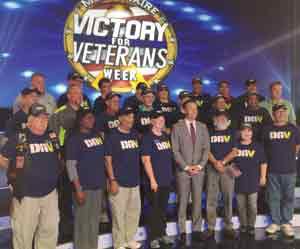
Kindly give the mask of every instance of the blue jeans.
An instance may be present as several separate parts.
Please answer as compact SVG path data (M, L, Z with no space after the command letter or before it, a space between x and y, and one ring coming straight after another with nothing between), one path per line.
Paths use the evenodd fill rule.
M268 176L267 190L268 202L271 214L272 222L278 225L290 223L293 217L294 209L294 196L296 181L296 174L274 174L270 173Z

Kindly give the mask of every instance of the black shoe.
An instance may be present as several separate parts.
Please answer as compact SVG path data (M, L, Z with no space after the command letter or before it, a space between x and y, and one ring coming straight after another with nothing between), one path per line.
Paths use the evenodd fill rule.
M181 246L185 246L187 242L187 237L186 233L182 233L181 235L180 233L179 243Z
M205 241L212 239L213 239L215 234L213 230L208 229L208 230L205 231L201 234L200 239L200 240Z
M241 234L243 234L247 233L247 227L245 226L241 226L239 229Z
M253 227L248 227L247 231L249 235L254 236L255 234L255 228Z
M236 234L234 230L232 229L224 229L224 236L229 239L235 239L236 238Z

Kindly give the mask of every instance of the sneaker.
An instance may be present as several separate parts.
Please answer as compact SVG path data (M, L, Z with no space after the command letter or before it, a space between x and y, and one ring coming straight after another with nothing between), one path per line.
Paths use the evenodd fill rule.
M285 224L281 225L281 227L283 234L287 237L294 237L294 230L291 224Z
M269 225L266 229L267 230L265 230L267 234L271 235L276 233L280 231L280 226L276 224L272 223L274 224Z
M214 230L208 229L206 230L202 233L200 238L202 242L203 241L206 241L214 238L215 235Z
M152 240L150 243L150 248L155 249L160 248L160 245L159 240Z
M173 240L168 236L166 235L162 237L158 240L161 242L166 245L171 245L175 243L174 240Z
M142 244L136 241L132 241L130 242L125 246L131 249L137 249L141 248Z

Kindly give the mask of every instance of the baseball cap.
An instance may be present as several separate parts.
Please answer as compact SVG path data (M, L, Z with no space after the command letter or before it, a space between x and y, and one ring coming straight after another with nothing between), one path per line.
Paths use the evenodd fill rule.
M272 111L275 112L281 109L286 110L287 110L287 109L286 105L282 104L276 104L272 107Z
M253 128L251 124L249 123L242 123L240 126L240 130L247 129L247 128L252 130Z
M202 86L202 82L201 78L197 77L196 77L192 79L192 85L197 84L201 84Z
M25 88L21 91L21 95L24 96L29 95L33 93L35 93L39 95L41 93L36 89L29 88Z
M259 97L259 94L255 92L250 92L252 93L248 93L247 96L247 97L254 96Z
M47 115L49 115L45 106L41 104L36 103L32 105L29 111L29 115L37 117L38 116L42 114Z
M159 117L164 116L164 114L162 110L155 110L151 112L150 115L150 119L155 119Z
M181 100L187 97L192 97L192 94L190 92L186 91L181 91L179 94L179 99Z
M147 87L146 83L142 82L141 82L137 84L136 89L136 90L140 90L138 89L143 90L147 88Z
M213 102L215 102L220 99L221 99L221 98L225 100L224 96L219 94L220 95L216 95L213 99Z
M228 119L229 117L229 116L228 112L224 111L221 111L217 110L213 113L213 117L226 116Z
M248 79L247 81L246 79L245 85L248 86L253 85L251 84L255 84L258 82L254 79Z
M114 92L110 92L106 97L105 100L109 100L115 97L116 96L120 98L121 98L121 95L119 94Z
M124 107L122 108L121 108L118 114L118 116L122 116L127 115L134 113L134 109L130 107Z
M68 80L77 80L75 79L81 80L85 80L83 78L79 73L75 72L70 72L67 77Z

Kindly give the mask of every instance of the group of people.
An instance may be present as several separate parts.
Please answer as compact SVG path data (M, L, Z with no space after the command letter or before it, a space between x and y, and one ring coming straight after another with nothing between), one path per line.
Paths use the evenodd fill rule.
M192 79L192 92L182 91L178 97L178 103L171 100L168 86L163 83L158 84L155 91L143 82L138 84L134 95L126 99L121 108L121 95L113 92L110 80L104 78L99 81L100 95L92 105L82 89L83 79L78 73L69 73L68 78L68 91L57 100L46 92L44 75L36 72L31 79L31 86L22 90L13 107L13 116L8 120L6 132L7 142L1 151L0 166L7 168L8 181L13 195L11 214L14 249L31 249L34 240L35 248L55 249L57 242L59 222L64 223L69 215L74 216L74 249L97 249L99 225L102 213L111 212L113 246L117 249L129 248L136 249L141 248L141 243L135 240L142 207L146 198L149 208L146 225L151 248L158 248L175 242L166 234L166 215L172 183L176 183L178 210L179 241L186 244L187 206L192 198L192 240L207 240L214 237L219 193L223 194L224 208L224 234L231 238L237 237L232 225L233 198L236 194L241 233L254 235L257 212L258 193L261 187L266 187L266 197L272 222L265 230L269 235L282 231L285 236L294 237L292 224L296 175L296 160L300 145L300 134L296 125L295 113L292 104L282 97L282 84L276 81L270 85L270 98L266 99L258 93L256 80L247 80L245 84L246 92L237 98L231 97L229 81L219 81L217 96L213 97L203 91L202 79ZM206 191L207 229L202 231L202 195Z

